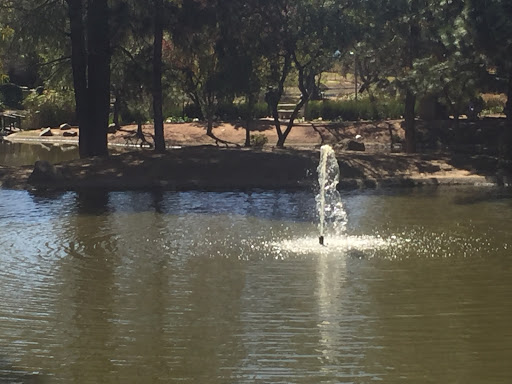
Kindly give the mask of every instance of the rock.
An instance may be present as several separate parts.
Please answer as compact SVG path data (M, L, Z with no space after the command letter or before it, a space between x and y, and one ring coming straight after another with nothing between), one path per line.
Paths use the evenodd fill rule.
M353 140L349 140L346 144L346 148L347 150L356 151L365 151L365 144L362 142Z
M64 123L62 124L61 124L59 128L61 129L59 130L67 130L71 129L71 127L68 123Z
M74 137L78 136L78 133L75 131L65 131L64 133L63 131L63 136L66 137Z
M53 136L53 134L51 130L51 128L47 127L49 128L46 128L42 129L39 135L39 136L43 137L41 136Z
M62 178L61 172L53 165L47 161L42 160L35 163L34 169L31 175L29 176L28 181L30 183L36 184L40 183L56 181Z
M391 147L391 152L394 153L398 153L403 151L403 145L400 143L393 143Z
M108 131L106 132L111 133L116 133L116 131L120 128L114 123L110 123L108 127Z

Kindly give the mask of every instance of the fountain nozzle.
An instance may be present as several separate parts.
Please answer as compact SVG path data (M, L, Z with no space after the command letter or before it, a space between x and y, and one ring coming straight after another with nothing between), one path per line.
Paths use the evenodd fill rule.
M320 245L324 245L324 236L320 236L319 239L319 243Z

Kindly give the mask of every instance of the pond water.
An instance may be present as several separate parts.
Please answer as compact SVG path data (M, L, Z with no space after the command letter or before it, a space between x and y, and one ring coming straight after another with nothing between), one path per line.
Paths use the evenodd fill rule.
M9 166L15 166L32 165L39 160L45 160L51 163L73 160L79 157L77 145L55 145L48 143L29 144L23 143L13 143L1 140L0 137L0 165Z
M367 383L377 381L388 383L505 383L512 377L512 193L500 189L456 190L441 189L394 192L377 191L342 195L348 216L347 236L325 239L326 247L319 246L313 193L264 192L244 193L116 193L36 195L23 191L0 190L0 382L91 383Z

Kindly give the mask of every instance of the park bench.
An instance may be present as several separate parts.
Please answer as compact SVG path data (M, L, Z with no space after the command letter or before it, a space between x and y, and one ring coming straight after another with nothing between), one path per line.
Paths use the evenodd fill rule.
M0 132L3 134L9 134L21 130L21 120L25 116L18 113L9 111L0 112Z

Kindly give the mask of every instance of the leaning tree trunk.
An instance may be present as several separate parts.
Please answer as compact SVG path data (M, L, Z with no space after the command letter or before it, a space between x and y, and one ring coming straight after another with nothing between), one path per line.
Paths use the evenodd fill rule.
M267 102L271 109L272 114L278 138L278 142L277 146L279 147L280 143L283 148L286 137L283 138L283 133L280 122L279 118L278 107L279 103L284 91L284 84L291 69L292 61L291 54L287 54L285 57L281 74L279 81L277 90L273 88L267 95Z
M295 107L289 120L286 127L285 131L278 135L278 140L276 146L278 148L284 148L284 144L294 125L295 120L296 120L301 109L307 101L309 99L305 97L303 97Z
M108 150L107 136L110 107L110 55L109 32L109 9L107 0L88 0L88 7L87 29L88 55L88 87L87 102L90 107L89 112L91 120L91 124L87 133L88 139L88 145L86 156L108 156Z
M314 87L315 81L315 75L312 73L307 73L307 66L301 66L295 55L293 55L294 62L296 67L298 71L298 86L301 93L301 98L295 107L289 120L286 127L285 131L278 135L278 141L276 145L279 148L283 148L286 140L292 129L300 111L305 104L309 101L311 95L311 91Z
M164 125L163 126L162 98L162 51L163 29L163 0L154 0L154 29L153 64L153 88L152 90L153 96L154 130L155 136L155 150L158 152L165 152Z
M415 153L416 151L415 116L415 102L416 97L411 91L407 91L406 95L405 106L405 115L404 113L405 121L405 147L406 153Z

